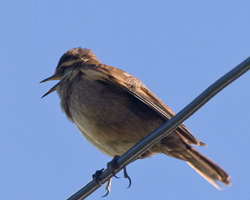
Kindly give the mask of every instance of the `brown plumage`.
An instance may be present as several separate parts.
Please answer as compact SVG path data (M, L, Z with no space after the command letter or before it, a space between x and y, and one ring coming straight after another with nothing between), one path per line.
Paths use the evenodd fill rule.
M121 155L147 135L175 115L163 102L162 102L139 80L133 76L121 70L101 63L89 49L75 48L66 52L61 58L53 76L43 81L54 80L60 80L60 82L47 92L44 96L56 90L60 96L62 109L67 116L78 128L85 138L99 150L109 156ZM191 145L195 145L204 146L205 144L201 142L193 136L182 123L178 128L163 139L138 158L145 158L158 153L162 153L185 161L216 188L220 188L215 181L219 181L230 186L230 178L227 173L212 161L194 149Z

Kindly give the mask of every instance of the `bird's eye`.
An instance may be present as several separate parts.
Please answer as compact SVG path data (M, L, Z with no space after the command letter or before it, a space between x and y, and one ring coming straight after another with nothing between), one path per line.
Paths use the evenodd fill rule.
M66 70L67 66L61 66L59 70L60 73L62 73Z

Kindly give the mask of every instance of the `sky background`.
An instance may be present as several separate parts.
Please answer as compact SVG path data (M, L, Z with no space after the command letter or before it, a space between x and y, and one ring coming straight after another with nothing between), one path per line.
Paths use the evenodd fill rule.
M113 0L72 1L46 0L41 1L25 0L0 0L0 57L1 61L0 96L1 113L0 118L1 133L0 138L0 199L18 199L55 200L66 199L91 180L92 174L97 170L105 167L111 159L99 152L84 139L74 125L66 119L60 108L58 95L53 93L43 99L39 98L57 82L39 84L40 81L52 75L59 59L68 49L75 47L90 48L103 63L120 68L137 77L167 105L176 113L180 110L211 84L250 55L250 1L246 0L230 1L232 0L210 1L129 0L125 1ZM187 120L185 124L196 137L207 144L207 148L197 147L200 151L224 168L231 176L232 186L221 191L216 190L184 162L162 155L157 155L151 158L137 161L126 167L132 180L131 189L126 189L129 182L125 179L113 179L111 193L106 199L115 200L141 199L145 200L186 199L200 200L223 199L250 199L250 157L249 153L250 135L249 125L250 121L250 73L249 71L221 92ZM88 197L89 200L99 200L105 193L105 185Z

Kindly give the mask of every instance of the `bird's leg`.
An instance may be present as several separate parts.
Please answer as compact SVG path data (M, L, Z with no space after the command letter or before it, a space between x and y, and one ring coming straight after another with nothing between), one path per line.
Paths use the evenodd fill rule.
M118 156L116 155L111 162L109 162L107 166L111 171L114 177L118 178L120 178L116 176L115 173L115 169L116 169L118 168L117 161L120 156ZM124 174L124 178L127 178L129 180L129 184L128 188L130 187L132 182L130 177L128 175L126 169L126 167L123 168Z
M117 177L115 172L115 168L116 170L118 168L117 161L118 160L120 156L116 155L115 155L113 159L107 164L107 168L110 169L110 170L112 174L115 178L119 178L121 177Z

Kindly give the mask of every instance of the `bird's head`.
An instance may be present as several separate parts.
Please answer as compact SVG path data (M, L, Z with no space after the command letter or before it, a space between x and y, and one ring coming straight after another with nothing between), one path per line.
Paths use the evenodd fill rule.
M41 83L42 83L53 80L61 80L65 75L69 73L73 70L78 67L80 67L84 64L96 64L101 63L91 51L90 49L85 49L78 47L80 48L74 48L67 51L60 59L57 66L54 74L48 78L47 78L40 82ZM43 95L42 98L55 91L60 82L59 82Z

